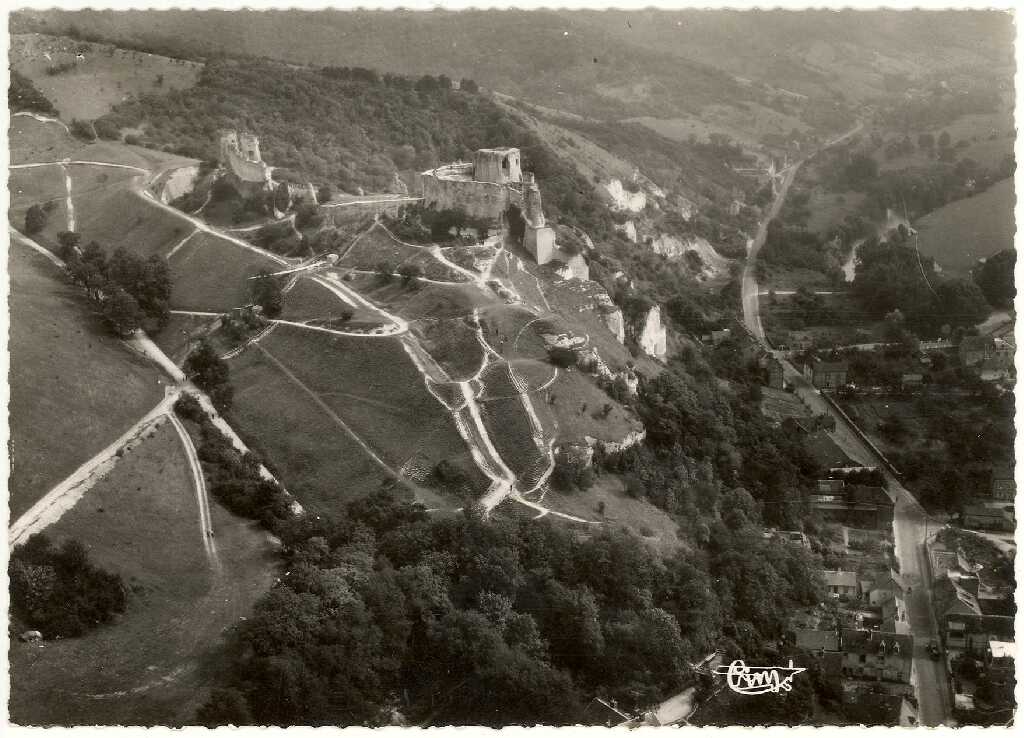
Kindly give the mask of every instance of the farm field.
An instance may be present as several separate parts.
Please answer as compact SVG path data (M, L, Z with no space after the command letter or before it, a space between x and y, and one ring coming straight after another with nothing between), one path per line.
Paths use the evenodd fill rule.
M84 544L96 564L121 575L130 592L127 611L115 621L82 637L39 644L11 643L12 689L10 707L12 718L20 724L179 724L192 721L221 662L225 631L239 621L271 584L277 557L267 535L248 521L233 516L211 500L211 513L221 571L216 572L205 556L201 541L197 502L182 442L170 422L164 422L137 448L128 454L45 534L56 542L75 537Z
M200 232L189 239L185 245L171 256L169 264L174 284L171 299L171 309L223 312L249 303L249 285L248 278L264 268L272 271L280 267L275 262L267 257L232 243L212 234ZM191 227L182 221L184 229ZM157 211L168 218L173 216Z
M981 194L948 204L918 220L914 224L919 230L921 252L936 259L945 272L966 277L978 259L990 256L1001 250L1013 248L1015 228L1013 180L1007 179L997 183Z
M194 85L202 68L202 64L118 48L106 44L83 42L68 38L31 34L16 34L11 37L10 59L15 69L32 80L44 95L51 100L65 120L77 119L91 120L104 115L116 104L132 96L166 93L176 89L185 89ZM66 72L54 75L46 74L47 67L70 62L74 67Z
M162 399L164 383L160 373L150 362L128 350L107 331L80 292L65 282L57 269L41 255L15 241L8 252L11 281L10 310L10 413L12 472L10 483L10 500L12 519L26 511L43 494L124 432Z

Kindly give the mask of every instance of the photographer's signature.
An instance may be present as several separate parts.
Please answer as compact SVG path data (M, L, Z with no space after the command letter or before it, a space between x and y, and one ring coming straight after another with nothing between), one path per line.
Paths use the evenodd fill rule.
M748 666L742 660L736 659L727 666L719 666L715 668L713 673L725 676L730 689L740 694L751 695L785 692L791 691L793 677L807 669L794 666L790 659L788 667Z

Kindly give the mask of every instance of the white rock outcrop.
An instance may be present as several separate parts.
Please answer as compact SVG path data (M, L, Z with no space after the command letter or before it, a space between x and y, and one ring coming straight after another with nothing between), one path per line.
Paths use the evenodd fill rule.
M647 194L642 190L635 192L628 191L619 179L612 179L603 185L604 188L612 199L614 209L632 212L640 212L646 207L647 201Z
M648 244L655 253L662 255L671 260L679 259L689 252L694 252L699 258L702 266L700 271L706 276L715 277L723 275L728 272L730 261L719 254L707 240L701 237L692 237L684 240L667 234L660 234L656 238L652 238Z
M624 234L631 242L636 243L638 242L638 235L635 223L631 220L627 220L624 224L617 224L614 226L616 231Z
M620 344L625 342L625 325L621 308L614 304L610 296L605 291L594 295L594 302L605 324L615 337Z
M663 361L667 353L667 333L666 328L662 322L660 306L653 306L639 322L631 326L630 334L642 351L648 355Z

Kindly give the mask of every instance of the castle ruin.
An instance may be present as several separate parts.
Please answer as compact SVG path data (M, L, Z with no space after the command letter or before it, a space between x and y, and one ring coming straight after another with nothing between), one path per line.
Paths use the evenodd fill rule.
M226 173L225 175L242 195L247 196L273 188L272 168L263 161L261 157L258 138L253 134L244 132L240 134L233 130L221 130L220 135L220 162Z
M541 194L532 172L522 172L520 150L516 148L492 148L475 151L472 162L455 162L421 173L420 180L424 205L437 209L462 209L470 216L503 225L514 237L522 238L522 245L540 266L555 260L569 264L583 259L565 253L557 247L554 229L547 225L542 206Z

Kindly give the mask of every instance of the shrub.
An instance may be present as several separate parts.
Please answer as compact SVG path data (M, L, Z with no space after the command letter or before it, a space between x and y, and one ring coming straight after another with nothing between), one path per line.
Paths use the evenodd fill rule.
M38 204L34 204L27 209L25 217L25 231L27 235L33 235L39 233L45 227L47 220L47 216L46 212L42 206Z

